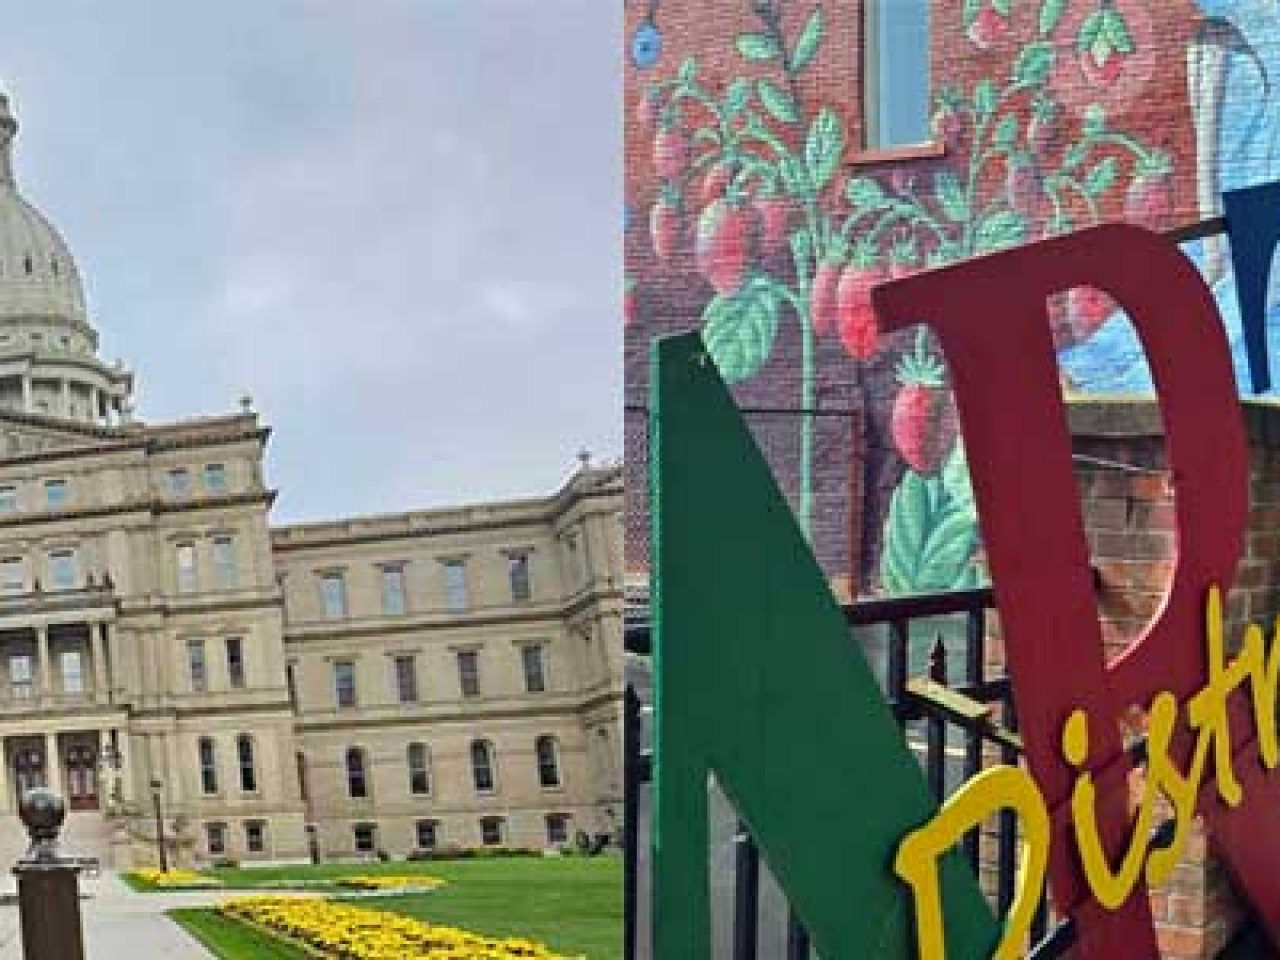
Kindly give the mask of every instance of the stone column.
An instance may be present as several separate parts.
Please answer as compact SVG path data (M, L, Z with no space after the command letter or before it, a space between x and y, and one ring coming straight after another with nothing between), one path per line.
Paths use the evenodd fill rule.
M31 377L29 372L22 373L22 382L23 406L24 412L32 412L33 406L33 395Z
M57 734L53 732L46 732L44 736L45 742L45 758L49 788L65 799L62 759L58 751Z
M69 418L71 415L71 397L70 382L66 379L61 379L60 384L61 395L60 400L62 413Z
M42 697L49 697L52 693L52 675L48 624L38 624L36 628L37 649L39 672L39 689Z
M94 699L98 702L107 702L110 693L104 639L106 624L102 622L92 622L88 624L90 635L94 682Z
M133 802L135 791L134 777L132 765L132 753L130 747L130 738L127 729L117 729L115 740L119 756L120 767L119 772L121 787L122 798L125 803Z
M182 793L181 768L177 730L167 731L163 736L166 752L165 766L166 770L165 782L169 809L166 816L171 817L175 815L178 807L182 804Z

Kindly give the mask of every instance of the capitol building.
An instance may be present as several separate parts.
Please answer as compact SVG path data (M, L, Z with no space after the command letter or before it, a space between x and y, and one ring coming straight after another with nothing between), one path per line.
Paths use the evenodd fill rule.
M148 424L133 416L134 373L100 358L77 266L63 238L17 189L11 158L18 123L0 96L0 857L19 854L24 838L14 813L22 790L47 784L68 802L67 848L121 868L157 860L159 834L177 863L353 857L455 847L554 847L621 827L622 485L619 469L582 466L558 490L539 498L274 526L263 464L269 431L248 405L227 415Z

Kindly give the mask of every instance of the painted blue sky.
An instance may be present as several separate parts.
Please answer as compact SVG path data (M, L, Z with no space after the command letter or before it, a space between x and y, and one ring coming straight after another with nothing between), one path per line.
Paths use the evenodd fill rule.
M102 335L104 357L124 359L138 373L138 415L151 421L232 410L246 389L274 431L269 480L282 489L276 520L308 519L548 492L567 475L581 446L608 460L621 452L620 76L616 60L622 13L617 0L283 0L202 4L123 0L111 4L49 0L8 19L0 49L0 74L22 125L15 160L20 188L66 236L86 279L92 319Z

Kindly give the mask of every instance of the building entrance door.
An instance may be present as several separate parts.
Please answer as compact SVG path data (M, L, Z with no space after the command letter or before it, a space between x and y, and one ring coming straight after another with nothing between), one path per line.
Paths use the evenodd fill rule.
M96 751L91 747L81 744L70 747L66 754L66 779L68 787L68 807L72 810L97 810L99 806Z
M47 780L42 751L34 747L23 747L16 751L14 757L14 782L19 803L28 790L47 785Z

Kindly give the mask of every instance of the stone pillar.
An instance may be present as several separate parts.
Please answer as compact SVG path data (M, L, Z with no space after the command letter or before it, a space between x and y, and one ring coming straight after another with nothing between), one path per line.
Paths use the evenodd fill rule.
M88 625L90 635L94 682L94 699L98 702L105 702L109 699L110 691L107 667L104 636L106 627L105 623L97 622L92 622Z
M65 787L63 781L63 770L62 759L58 749L57 733L47 731L44 735L45 743L45 758L49 788L65 799Z
M60 400L61 410L64 416L71 417L71 393L69 380L64 379L60 381L61 395Z
M174 816L182 803L181 765L178 747L178 739L176 730L167 732L163 735L166 753L165 761L166 771L165 782L169 809L167 813L168 818Z
M49 635L49 629L47 624L38 624L36 628L37 650L39 674L39 689L42 697L49 697L52 693L52 674Z
M23 406L24 412L32 412L33 408L33 396L31 376L29 372L22 373L22 384Z
M128 803L133 802L135 795L135 788L130 739L127 729L117 729L115 739L116 747L119 752L119 761L120 765L119 774L123 802Z

